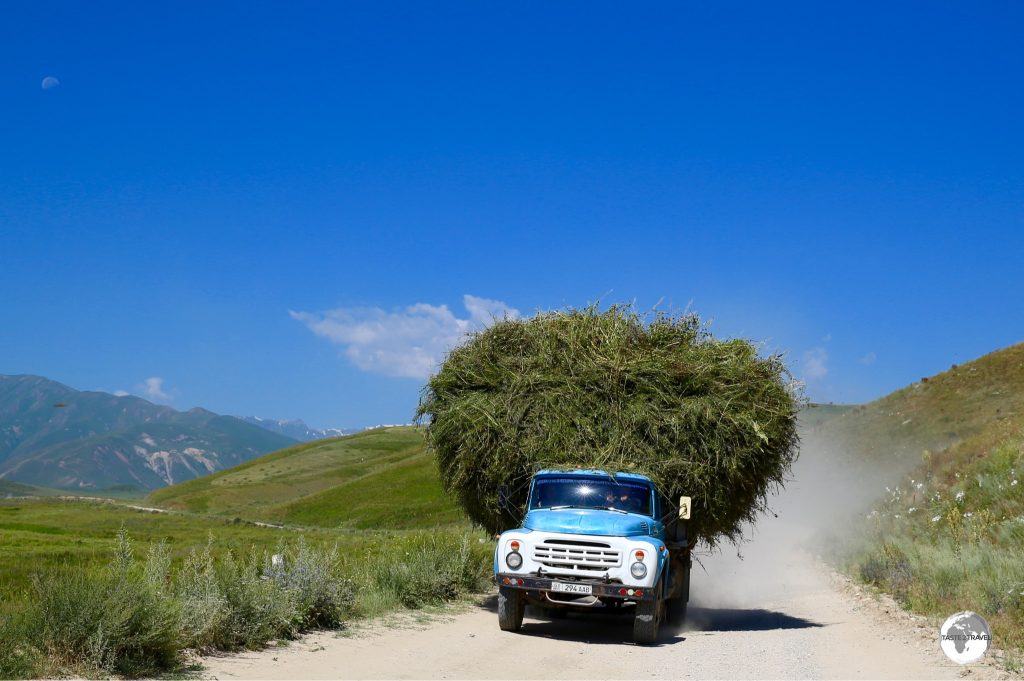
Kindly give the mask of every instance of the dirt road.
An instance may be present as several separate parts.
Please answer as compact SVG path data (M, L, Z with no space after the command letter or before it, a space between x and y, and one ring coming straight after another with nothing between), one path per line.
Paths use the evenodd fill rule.
M469 611L421 625L398 628L371 625L343 638L332 634L315 635L289 647L228 657L204 659L210 677L222 678L318 679L323 678L525 679L630 678L812 678L957 679L965 669L944 658L938 647L936 631L849 587L804 553L774 550L775 542L764 540L742 562L731 553L703 561L708 571L694 574L694 593L687 624L679 631L665 631L659 646L639 647L632 645L632 619L627 616L575 616L561 620L548 620L528 611L522 634L502 633L497 626L494 597ZM1005 676L991 667L972 665L970 678L1000 678Z

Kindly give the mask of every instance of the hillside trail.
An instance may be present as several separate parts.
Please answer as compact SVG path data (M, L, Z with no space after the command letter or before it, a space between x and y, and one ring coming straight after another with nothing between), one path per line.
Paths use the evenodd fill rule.
M494 596L465 611L419 624L395 625L395 619L360 626L343 637L329 632L311 635L289 646L230 656L202 659L209 678L323 679L536 679L823 678L920 679L1009 678L1008 674L984 663L962 668L941 654L935 624L904 614L890 602L869 596L791 544L791 537L775 536L769 530L745 548L743 561L732 551L702 559L704 569L695 566L690 607L686 622L679 631L663 630L659 645L644 647L632 645L632 618L627 615L575 615L553 621L530 609L520 634L499 631Z

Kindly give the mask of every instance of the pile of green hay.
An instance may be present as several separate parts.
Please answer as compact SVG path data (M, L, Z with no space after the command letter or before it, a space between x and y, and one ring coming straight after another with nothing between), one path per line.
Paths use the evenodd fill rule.
M615 472L638 472L648 476L673 500L684 494L694 499L690 538L713 547L723 538L738 542L744 522L752 522L766 506L768 494L782 484L797 454L796 416L799 404L781 356L759 357L755 346L744 340L716 340L694 314L642 316L629 306L614 306L604 312L595 307L537 314L530 319L499 321L450 352L437 374L425 385L417 417L427 417L427 442L437 461L444 486L460 503L472 520L495 532L520 524L532 473L543 468L595 468ZM509 505L499 508L500 487L507 486Z

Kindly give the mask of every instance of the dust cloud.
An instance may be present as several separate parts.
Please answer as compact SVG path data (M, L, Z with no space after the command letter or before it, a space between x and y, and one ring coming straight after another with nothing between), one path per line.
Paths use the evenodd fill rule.
M704 630L721 626L722 611L732 612L734 618L748 612L751 618L781 616L764 610L766 603L777 604L800 598L821 585L822 571L807 569L807 564L820 560L820 543L825 536L834 542L852 535L868 510L906 470L895 463L886 467L868 464L850 454L842 435L821 429L801 428L801 450L788 483L769 502L772 513L766 514L745 533L746 541L739 546L725 545L712 554L697 547L691 581L690 605L685 629Z

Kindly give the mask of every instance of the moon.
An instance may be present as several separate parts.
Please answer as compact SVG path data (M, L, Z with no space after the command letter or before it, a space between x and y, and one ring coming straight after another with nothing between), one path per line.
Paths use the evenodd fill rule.
M47 90L52 89L60 85L60 81L55 77L51 76L47 76L42 79L41 86L42 90Z

